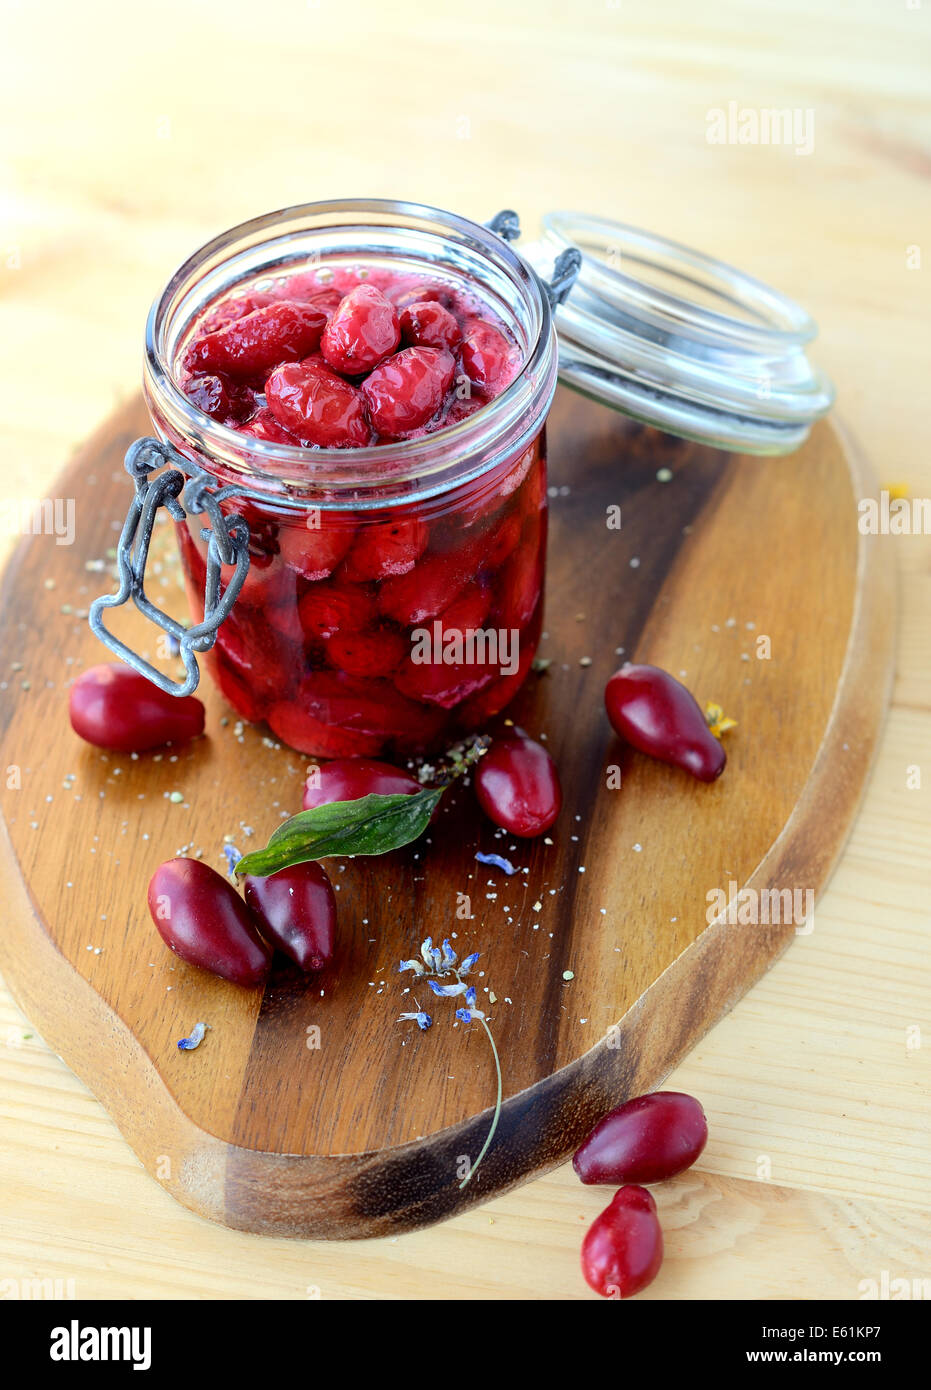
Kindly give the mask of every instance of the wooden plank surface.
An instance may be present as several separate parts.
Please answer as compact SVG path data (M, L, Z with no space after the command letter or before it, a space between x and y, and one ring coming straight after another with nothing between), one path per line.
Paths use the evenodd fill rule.
M451 792L425 841L389 857L331 864L339 905L338 964L312 981L279 964L262 992L237 990L181 963L155 938L142 895L155 864L185 849L225 872L224 841L263 843L299 801L306 759L236 717L210 679L202 681L208 736L176 751L131 759L82 746L63 717L67 685L102 652L72 603L132 494L122 464L127 442L150 429L141 396L107 422L54 486L75 501L77 544L60 548L46 535L25 541L4 574L0 646L19 649L23 675L0 693L0 767L29 763L1 793L0 863L10 866L7 931L0 937L0 968L28 1017L101 1098L143 1162L182 1203L234 1227L268 1234L342 1238L398 1233L456 1213L564 1160L614 1104L653 1088L797 937L814 929L814 904L844 844L875 754L892 680L892 565L888 539L857 534L855 499L872 485L827 421L774 473L758 462L658 434L560 388L548 422L552 502L543 652L553 665L525 685L507 715L546 742L561 771L564 807L548 838L526 843L504 838L477 812L471 794ZM604 719L602 688L618 662L617 650L679 673L737 717L725 774L711 788L621 747ZM396 961L417 952L426 922L435 940L451 935L460 954L481 951L476 983L501 1055L504 1101L491 1151L468 1192L458 1193L459 1156L478 1153L488 1131L492 1062L479 1030L450 1029L441 1012L427 1037L396 1019L410 1005ZM162 525L150 545L147 589L179 619L188 611L173 527ZM709 919L715 893L736 901L786 891L791 907L748 924ZM773 571L756 563L759 534L787 532L797 543ZM124 609L115 628L134 649L150 654L155 630ZM175 1047L197 1016L210 1027L209 1044L190 1059ZM477 850L507 852L517 869L513 879L476 864ZM604 517L619 504L624 529L606 536ZM455 915L462 893L469 895L468 921ZM809 486L825 499L820 509L807 504Z
M214 230L267 207L350 192L408 196L482 216L516 205L529 228L548 205L590 208L662 231L733 260L803 300L822 326L816 357L839 384L841 408L884 480L929 495L922 330L930 295L912 251L927 220L927 10L856 3L667 5L511 6L434 7L357 5L350 34L340 7L323 0L301 12L287 4L258 32L253 9L234 2L216 25L207 11L168 3L144 28L111 6L16 8L6 17L1 94L5 158L0 229L0 404L6 444L2 495L43 496L66 454L137 381L142 319L152 295L180 257ZM923 535L894 540L901 577L898 681L872 789L815 926L672 1078L704 1099L713 1128L697 1190L710 1193L690 1247L673 1243L655 1297L721 1296L857 1295L859 1279L928 1270L928 1078L928 971L931 544ZM35 1036L5 997L0 1005L0 1179L3 1195L0 1274L74 1276L78 1293L305 1297L308 1284L331 1296L448 1296L585 1296L574 1262L583 1222L603 1201L563 1170L439 1228L352 1250L260 1240L219 1230L182 1211L143 1174L102 1110ZM705 112L735 99L743 106L814 110L814 150L708 145ZM456 74L430 91L394 79L406 62ZM128 61L105 66L96 37L102 24ZM923 786L908 787L908 770L925 760ZM229 74L241 95L225 102L220 77ZM345 59L357 75L346 107Z

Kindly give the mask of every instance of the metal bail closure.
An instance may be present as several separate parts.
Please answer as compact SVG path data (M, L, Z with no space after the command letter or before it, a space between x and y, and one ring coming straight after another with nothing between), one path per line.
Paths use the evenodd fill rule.
M554 262L552 279L548 281L535 267L531 267L546 293L551 309L555 310L557 306L563 303L575 284L582 266L582 253L573 245L559 251ZM521 234L519 216L514 210L506 209L496 215L485 225L507 242L517 241Z
M214 491L209 486L211 476L169 445L151 437L137 439L125 454L125 466L136 487L116 551L120 590L97 598L89 609L89 625L96 636L117 656L164 691L178 697L190 695L199 685L200 674L196 653L210 650L243 585L250 563L248 524L238 515L223 516L218 501L236 491L232 487ZM208 542L203 622L187 628L152 603L144 591L145 570L156 514L162 505L176 522L204 512L212 526L201 529L201 537ZM103 618L105 609L120 607L130 599L148 620L177 641L186 672L185 681L173 681L105 628ZM221 591L221 567L233 564L236 570ZM154 479L149 476L164 465L173 465ZM186 510L178 500L183 491Z

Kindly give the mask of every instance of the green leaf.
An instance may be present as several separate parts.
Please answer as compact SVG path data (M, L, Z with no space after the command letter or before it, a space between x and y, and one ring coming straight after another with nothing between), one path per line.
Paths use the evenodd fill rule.
M265 848L244 856L235 866L236 875L267 876L292 865L331 856L378 855L394 850L417 839L425 830L446 786L438 786L410 794L368 795L357 800L329 803L301 812L281 824L274 832Z

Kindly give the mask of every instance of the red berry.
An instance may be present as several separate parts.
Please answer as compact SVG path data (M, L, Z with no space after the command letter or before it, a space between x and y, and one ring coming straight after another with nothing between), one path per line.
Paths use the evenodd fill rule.
M676 1092L657 1092L631 1100L615 1109L598 1124L573 1157L573 1168L584 1184L654 1183L666 1180L687 1169L696 1161L707 1141L707 1123L700 1103L691 1096Z
M430 301L436 302L446 308L451 308L453 301L453 297L448 286L437 283L433 284L421 282L410 287L390 291L390 297L399 311L412 305Z
M386 738L408 733L417 723L421 713L417 706L402 697L387 680L353 678L341 672L314 671L304 679L299 694L299 704L313 717L338 727L367 734L378 734Z
M387 795L398 794L411 794L422 790L421 784L409 774L387 763L363 758L334 759L313 769L308 776L303 798L303 810L338 801L352 801L371 794Z
M266 441L294 446L300 446L303 441L285 429L267 407L263 407L245 424L240 427L240 432Z
M395 679L395 684L402 694L420 702L450 710L489 685L499 674L499 668L485 663L440 663L436 662L416 664L408 659Z
M654 1200L647 1190L638 1186L627 1186L619 1190L608 1207L596 1218L583 1240L581 1255L582 1271L588 1285L603 1297L624 1298L633 1296L652 1282L659 1270L663 1254L663 1241Z
M362 676L389 676L396 670L409 650L409 644L401 633L394 627L383 625L361 632L336 632L326 643L326 656L329 663L351 675Z
M215 651L219 651L235 672L262 700L275 700L296 683L296 677L303 667L303 635L298 622L293 602L266 608L236 605L219 630Z
M291 866L266 877L245 876L243 882L245 900L266 939L296 963L305 972L321 970L333 960L337 905L329 876L318 862L310 861Z
M234 295L220 302L197 326L199 336L209 334L275 301L275 296L269 293L255 292Z
M258 309L231 323L194 341L185 358L191 370L220 371L240 380L257 377L285 361L296 361L305 357L318 346L326 320L324 315L312 307L299 302L279 301Z
M489 609L490 595L484 586L476 584L465 590L433 623L433 628L439 622L440 650L431 652L435 660L428 662L415 662L410 656L395 679L395 685L403 694L422 702L450 709L488 686L500 673L500 665L466 659L467 634L480 629ZM463 661L439 659L447 655L457 656L456 647L449 648L458 639L463 645ZM431 643L435 635L431 630Z
M244 677L233 663L228 660L228 655L217 646L206 657L209 668L223 696L241 717L252 723L260 722L265 716L267 702L258 691L248 676Z
M456 600L443 611L439 618L444 636L467 632L481 628L490 608L491 597L487 586L482 583L476 583L460 593Z
M83 672L69 690L69 714L72 727L81 738L94 746L121 752L141 752L171 743L183 743L201 734L204 730L205 710L200 700L193 696L179 698L163 691L144 676L120 663L96 665Z
M270 410L281 425L307 442L324 447L361 447L370 443L371 433L365 414L363 397L358 389L317 360L307 360L297 363L285 363L272 372L266 383L266 397Z
M386 360L367 377L362 386L372 426L381 437L394 438L419 428L438 410L452 382L455 366L454 358L444 349L429 347L411 347L402 350Z
M618 735L640 751L684 769L700 780L710 782L719 776L726 764L726 755L720 742L710 731L700 707L686 687L668 673L654 666L627 664L611 677L605 689L605 702L609 720Z
M514 551L520 540L522 531L522 518L517 512L511 512L497 523L489 535L483 547L482 560L482 568L486 570L494 570L500 567ZM532 554L524 558L525 566L532 569Z
M309 514L307 520L315 524L301 525L297 518L290 524L282 523L278 536L280 557L290 568L309 581L317 581L327 578L348 552L353 543L356 532L356 520L352 513L340 512L323 512L318 509Z
M528 546L514 552L498 574L496 581L498 597L497 608L500 624L507 628L523 628L530 620L539 602L542 590L543 574L542 557L538 550Z
M490 324L473 319L466 327L461 348L461 358L463 367L470 380L486 394L493 394L502 388L512 374L516 363L514 349L501 332Z
M244 987L256 987L265 981L272 953L260 937L246 905L228 882L203 861L186 858L176 858L163 863L155 872L148 886L148 907L153 920L166 945L187 961Z
M534 837L550 829L559 812L562 799L559 777L555 764L546 750L519 730L515 729L495 741L477 765L475 776L475 789L481 807L495 823L519 837Z
M453 602L470 577L469 570L459 557L427 554L409 573L384 580L379 590L378 605L381 612L404 626L420 623L434 617Z
M188 399L203 412L221 423L238 424L246 420L255 411L255 398L249 388L235 384L219 374L191 376L184 384L183 389Z
M398 315L394 306L375 285L362 283L346 295L327 323L321 342L321 349L327 361L336 371L352 376L369 371L398 347L400 336Z
M270 707L265 717L273 732L287 745L309 755L328 758L349 758L357 756L371 756L380 752L383 740L379 734L367 734L336 727L311 714L292 700L283 700Z
M486 402L480 395L465 397L454 397L450 402L442 420L443 427L450 427L467 418L484 406Z
M376 618L375 600L363 586L327 582L313 585L301 599L299 605L300 621L307 637L330 638L338 631L356 632L370 625Z
M536 643L524 638L517 672L501 677L477 694L471 697L457 709L456 714L461 728L465 731L481 728L510 702L526 679L531 667Z
M392 575L402 575L411 571L426 548L429 538L429 528L421 521L413 519L379 523L363 523L346 561L344 571L345 577L357 582L382 579Z
M411 304L402 310L400 318L402 341L409 346L426 346L454 350L461 340L461 331L455 317L438 302L426 300Z

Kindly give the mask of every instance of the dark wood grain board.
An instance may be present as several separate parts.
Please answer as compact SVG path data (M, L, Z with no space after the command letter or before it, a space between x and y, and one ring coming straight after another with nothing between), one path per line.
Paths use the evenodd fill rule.
M81 668L104 658L82 614L110 579L92 568L113 547L129 496L122 452L149 424L138 400L102 428L62 477L59 495L76 500L76 544L61 547L45 534L25 540L8 566L3 594L1 719L5 776L1 857L7 881L0 967L33 1023L104 1102L146 1167L186 1206L235 1227L284 1235L350 1238L402 1230L443 1218L565 1158L607 1108L656 1084L790 943L795 927L708 924L708 892L731 885L821 890L847 835L875 746L891 680L893 590L882 547L857 532L856 501L876 486L835 428L824 423L791 459L741 458L660 435L560 389L550 423L551 536L543 655L553 664L531 680L506 714L546 741L561 770L566 804L551 841L511 841L480 816L468 787L457 787L426 841L381 859L332 864L340 905L340 964L316 978L278 970L263 993L247 993L181 963L163 948L146 913L145 884L158 862L184 848L222 869L224 835L242 850L262 842L284 814L298 809L307 760L237 720L206 676L207 737L171 756L105 756L77 741L66 722L66 685ZM602 691L621 654L665 666L740 722L727 737L728 769L709 787L620 746L603 715ZM503 1064L505 1103L496 1139L472 1185L459 1193L456 1164L477 1154L488 1129L496 1079L487 1041L477 1027L452 1027L453 1005L433 1000L434 1028L423 1034L396 1018L412 1006L396 966L424 937L453 934L460 950L481 950L482 988ZM172 533L165 527L153 548L160 601L185 612ZM512 878L475 862L477 849L507 854L522 871ZM200 1019L211 1027L199 1050L182 1054L175 1044ZM135 613L119 629L141 647L153 642ZM460 893L470 896L472 920L456 919ZM607 769L621 767L622 789L608 790ZM610 506L622 507L621 530L606 526ZM759 637L769 638L771 657L758 659Z

